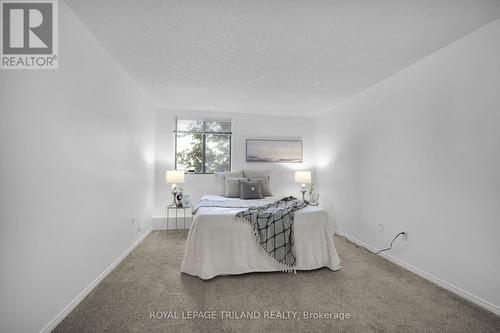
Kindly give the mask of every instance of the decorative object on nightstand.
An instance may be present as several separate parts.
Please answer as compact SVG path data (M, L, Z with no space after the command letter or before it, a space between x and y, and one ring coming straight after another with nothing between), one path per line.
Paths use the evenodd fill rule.
M307 197L307 203L312 206L318 206L319 204L319 194L315 189L312 183L311 184L310 189L309 189Z
M183 198L182 198L181 202L184 208L185 207L191 206L191 202L190 197L189 195L183 194Z
M308 203L312 206L318 206L319 204L319 193L313 192L314 193L310 194L308 201L307 199Z
M304 202L305 200L305 193L307 192L306 188L306 184L311 184L311 172L309 171L295 171L295 183L300 184L301 184L301 191Z
M166 179L166 183L171 184L172 184L172 189L173 201L171 205L173 207L182 207L182 200L183 196L182 191L182 187L176 185L185 183L184 182L184 171L172 170L167 170L166 173L165 177Z

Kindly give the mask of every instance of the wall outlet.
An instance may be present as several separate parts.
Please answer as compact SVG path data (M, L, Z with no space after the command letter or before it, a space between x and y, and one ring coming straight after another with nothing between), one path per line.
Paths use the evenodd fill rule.
M384 230L384 223L382 222L378 222L377 225L377 230L381 232L385 231Z

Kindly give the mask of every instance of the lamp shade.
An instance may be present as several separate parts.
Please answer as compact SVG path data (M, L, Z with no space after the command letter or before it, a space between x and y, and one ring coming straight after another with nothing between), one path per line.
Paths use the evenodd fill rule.
M172 170L167 170L166 173L165 177L166 183L173 184L180 184L184 183L184 171Z
M295 174L295 183L300 184L311 184L311 172L309 171L296 171Z

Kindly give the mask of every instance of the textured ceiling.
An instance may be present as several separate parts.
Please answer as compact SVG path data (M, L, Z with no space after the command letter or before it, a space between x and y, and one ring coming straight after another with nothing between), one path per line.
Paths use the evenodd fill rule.
M361 91L468 33L500 17L500 0L414 0L300 1L288 0L204 1L182 0L178 1L98 0L65 0L69 5L114 57L131 75L159 108L299 115L312 115L326 111L344 99Z

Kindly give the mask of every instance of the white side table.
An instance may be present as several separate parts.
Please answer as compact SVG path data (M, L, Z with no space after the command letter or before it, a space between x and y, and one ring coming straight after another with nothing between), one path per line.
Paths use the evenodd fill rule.
M187 206L180 207L169 205L165 208L166 222L166 228L168 232L168 230L170 215L170 211L173 210L175 211L175 228L177 231L178 223L178 219L182 217L183 223L183 227L185 230L186 222L186 217L187 212L190 212L192 217L193 208L191 205ZM181 217L177 216L179 215L178 212L180 211L184 212L183 213Z

